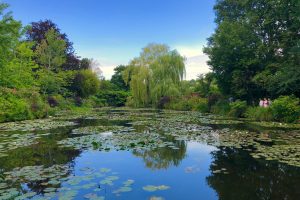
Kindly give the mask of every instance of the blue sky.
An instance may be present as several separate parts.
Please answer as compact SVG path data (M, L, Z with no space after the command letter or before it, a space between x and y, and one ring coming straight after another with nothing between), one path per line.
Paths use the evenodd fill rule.
M74 44L77 54L82 57L94 58L100 63L105 77L110 78L114 67L119 64L126 64L133 58L139 55L140 49L150 43L163 43L168 44L172 49L176 48L183 55L187 57L187 79L195 78L197 74L208 72L208 68L206 64L207 58L202 52L202 48L206 43L206 38L210 36L214 30L214 14L213 10L214 0L71 0L3 0L8 3L13 14L17 20L21 20L24 24L45 19L50 19L58 25L61 30L67 34L69 38Z

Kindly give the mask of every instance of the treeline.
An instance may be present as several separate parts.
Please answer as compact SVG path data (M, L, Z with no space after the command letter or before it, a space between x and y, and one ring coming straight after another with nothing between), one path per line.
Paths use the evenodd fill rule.
M181 110L191 110L226 115L232 117L247 117L263 121L272 121L295 122L299 120L300 112L299 100L300 92L300 4L297 0L268 1L244 0L239 1L227 0L218 0L215 7L217 28L215 32L209 39L204 51L210 58L209 64L213 72L199 76L197 80L185 81L185 59L176 51L163 44L150 44L143 48L139 56L130 61L128 65L122 65L115 68L115 72L110 81L105 80L97 73L93 59L77 57L69 39L54 23L48 20L32 23L24 28L21 23L13 19L10 13L4 13L7 5L0 3L0 122L27 119L40 118L54 114L55 110L115 106L148 107ZM258 107L258 101L263 98L273 99L271 105L266 108Z
M116 69L116 73L114 77L115 84L112 82L104 80L93 66L94 62L93 59L83 58L79 58L75 53L72 43L68 38L66 34L62 33L56 24L49 20L34 22L29 25L24 27L20 22L15 20L10 12L6 12L7 4L0 3L0 122L38 118L42 118L52 114L57 110L62 109L74 109L78 107L123 106L128 95L128 89L123 81L123 86L118 79L118 71L122 66Z
M212 72L201 76L197 80L189 81L181 81L184 74L184 59L175 51L170 51L166 45L151 45L144 48L140 56L131 62L124 74L124 81L130 85L132 96L127 100L128 105L139 107L150 106L180 110L196 110L237 117L248 117L264 121L274 121L294 122L299 120L300 112L299 102L300 90L300 0L283 0L279 1L261 0L218 0L214 8L216 15L215 21L217 25L215 32L209 39L204 51L210 58L209 62ZM272 99L271 105L267 108L258 107L259 99L268 98Z
M239 116L246 116L262 120L272 120L293 122L299 120L300 74L300 0L283 0L279 1L265 0L242 0L238 1L230 0L218 0L214 8L216 15L215 21L217 25L215 32L208 40L208 45L204 48L204 52L209 56L210 60L208 63L213 71L212 75L216 81L222 95L233 100L240 100L234 105L239 111ZM254 107L247 110L245 106L250 105L254 106L258 105L258 101L263 98L270 98L274 100L268 109Z

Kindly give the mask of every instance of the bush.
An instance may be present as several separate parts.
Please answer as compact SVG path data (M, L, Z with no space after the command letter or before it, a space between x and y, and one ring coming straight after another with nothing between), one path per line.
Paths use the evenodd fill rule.
M48 112L49 108L48 104L43 99L38 92L31 89L30 90L26 89L22 89L18 90L6 88L0 88L0 121L16 121L37 118L42 118L46 116Z
M13 121L18 121L27 119L31 119L32 117L30 110L30 107L26 101L27 100L21 99L19 98L14 95L1 95L0 98L0 122Z
M43 100L39 93L35 92L32 93L32 94L27 100L30 106L30 108L32 115L36 118L42 118L46 117L49 109L49 105Z
M276 121L286 122L290 123L295 122L299 120L300 112L299 99L293 96L282 96L277 99L271 104L270 108L272 111L273 116Z
M133 97L132 96L128 96L126 100L125 106L130 107L135 107L135 103Z
M95 73L90 70L81 70L76 74L71 87L74 92L80 97L84 98L94 95L98 92L100 85L100 81Z
M165 96L161 98L160 99L157 106L160 110L161 109L165 108L165 105L169 103L170 103L171 99L169 96Z
M230 106L230 110L228 114L231 117L245 117L245 113L247 109L247 105L246 101L242 101L238 100L234 102L229 104Z
M210 111L215 114L225 115L229 115L228 114L230 111L230 105L228 101L222 100L218 100L216 104L212 106Z
M216 105L216 103L220 101L222 99L222 95L218 94L219 93L215 93L208 96L208 103L207 101L209 111L211 111L212 106Z
M195 111L199 111L205 113L209 111L208 107L207 100L206 98L193 97L189 99L181 98L183 99L175 99L177 100L171 99L165 106L165 108L168 109L184 111L191 111L191 110Z
M205 113L209 112L208 101L209 100L205 98L193 97L188 100L188 101L191 106L192 104L192 110L197 111L204 113Z
M110 106L114 106L118 107L123 106L126 104L126 101L129 95L129 93L124 91L99 91L96 96L99 100L99 103L104 104Z
M48 97L48 104L52 107L58 107L60 109L71 109L74 105L74 101L71 99L65 98L61 95L53 95Z
M245 115L248 119L249 118L259 121L270 121L274 120L272 112L273 111L269 108L257 107L248 107L246 112Z
M176 99L171 99L171 100L168 104L167 103L165 107L166 109L177 110L184 111L188 111L192 110L193 106L190 101L189 101L186 99L181 99L177 100L179 99L174 100Z

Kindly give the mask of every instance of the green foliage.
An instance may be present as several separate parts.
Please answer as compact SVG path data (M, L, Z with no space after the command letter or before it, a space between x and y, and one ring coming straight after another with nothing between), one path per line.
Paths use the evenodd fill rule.
M169 109L183 111L191 111L193 107L193 106L189 101L185 100L181 99L183 100L176 101L172 100L174 101L170 100L172 101L164 107L167 109Z
M0 69L8 62L9 62L13 55L13 50L18 42L19 42L19 38L21 35L21 28L22 26L20 22L13 19L13 18L10 12L6 13L5 10L8 6L9 5L0 2Z
M0 98L0 122L11 121L16 121L28 119L31 119L32 117L30 112L30 108L26 101L23 99L21 99L13 95L1 95Z
M99 89L100 85L100 81L97 76L93 71L88 69L89 70L80 70L75 76L72 86L78 96L83 97L88 97L97 93Z
M26 89L18 90L14 89L0 88L0 110L1 108L0 117L0 121L16 121L28 119L38 118L42 118L46 116L48 112L49 108L48 104L43 99L37 91L28 90Z
M41 93L45 95L64 94L66 91L67 84L64 78L64 72L56 73L53 72L47 69L41 69L37 71L37 78L38 84L40 88Z
M276 121L291 122L295 122L299 120L300 116L300 111L299 98L297 98L293 96L282 96L277 99L271 104L270 108L272 111L273 116Z
M187 98L175 99L171 99L171 101L165 105L165 108L168 109L186 111L198 111L204 113L210 112L209 111L208 106L208 102L206 98L192 97L188 99Z
M247 103L248 102L244 101L237 100L237 101L230 103L230 110L228 114L229 116L234 117L245 117L245 113L247 109Z
M123 79L122 74L125 70L126 70L127 66L121 65L119 66L118 66L114 69L114 73L112 77L110 82L118 87L119 91L120 90L128 91L129 89L129 85L127 85Z
M33 117L36 118L43 118L47 116L48 115L49 107L48 103L44 100L38 92L30 92L30 94L29 95L27 90L26 93L28 94L23 94L22 97L23 95L26 99L30 107L30 111Z
M228 101L220 99L221 100L218 100L213 106L212 104L211 111L211 112L215 114L226 115L224 116L228 115L229 111L230 113L230 105Z
M14 51L15 51L14 55L11 58L3 67L0 67L0 86L4 87L15 88L31 88L35 86L36 84L34 79L34 75L32 71L34 69L38 67L34 62L33 59L34 54L32 50L31 49L32 43L26 42L19 42L15 47Z
M130 84L131 93L133 97L134 105L137 107L142 107L152 105L157 106L161 98L165 96L174 96L179 95L179 83L183 78L185 71L184 58L179 55L177 51L170 51L168 46L164 45L154 44L150 44L141 51L140 57L134 59L123 73L123 78L126 84Z
M98 103L104 103L106 105L111 106L115 106L119 107L120 106L124 106L129 95L129 93L125 91L99 91L96 96L98 100L103 100Z
M54 29L50 29L45 35L45 37L37 47L36 50L37 57L40 64L48 69L56 72L60 71L60 67L65 63L66 59L65 50L66 52L66 43L59 35Z
M249 103L265 96L269 96L276 97L280 95L285 95L294 94L300 97L300 78L299 73L300 53L300 46L299 31L300 23L299 19L300 15L300 0L294 0L270 1L267 0L257 1L244 1L218 0L215 6L217 27L215 32L208 40L208 45L204 50L210 59L209 63L215 75L219 87L223 94L247 101Z
M206 98L199 98L197 103L195 105L195 110L198 111L202 112L203 113L207 113L209 112L208 101Z
M246 112L245 115L248 118L253 119L257 121L270 121L274 120L273 116L272 111L270 108L270 107L265 108L263 107L248 107Z
M206 97L207 97L212 94L218 93L219 91L216 81L215 76L215 74L211 72L204 74L199 75L196 81L197 81L197 84L195 88L195 91L199 92L201 96Z

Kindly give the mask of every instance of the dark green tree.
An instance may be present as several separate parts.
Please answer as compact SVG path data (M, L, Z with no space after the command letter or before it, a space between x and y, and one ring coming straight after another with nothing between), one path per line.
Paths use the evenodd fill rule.
M114 69L114 73L111 79L111 83L112 83L117 86L119 90L121 90L128 91L129 89L129 85L126 84L123 79L122 74L124 70L125 70L127 66L121 65L118 66Z
M294 94L299 96L300 80L299 72L300 66L299 52L300 46L300 36L299 32L300 28L300 2L296 0L271 1L267 0L243 0L239 1L229 0L218 0L215 6L217 27L216 31L208 40L208 44L204 51L208 54L210 59L209 64L215 74L220 90L226 95L246 100L249 102L263 96L269 96L276 97L283 94Z

